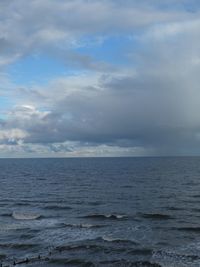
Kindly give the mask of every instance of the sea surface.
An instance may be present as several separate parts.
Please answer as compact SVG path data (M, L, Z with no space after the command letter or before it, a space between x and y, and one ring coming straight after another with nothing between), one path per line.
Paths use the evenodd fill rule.
M174 157L170 158L98 158L66 159L0 159L0 260L1 266L61 266L90 266L177 267L195 267L200 266L200 157Z

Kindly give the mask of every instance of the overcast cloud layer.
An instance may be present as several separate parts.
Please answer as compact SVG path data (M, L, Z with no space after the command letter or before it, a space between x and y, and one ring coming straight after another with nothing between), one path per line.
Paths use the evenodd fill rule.
M200 3L190 0L150 1L74 0L0 0L0 153L0 157L65 156L128 156L183 155L200 155L200 8ZM66 73L58 73L56 65L52 75L45 82L39 81L31 75L22 76L21 82L17 81L15 75L19 74L18 65L26 74L24 60L28 60L28 65L37 58L37 71L43 76L47 75L40 65L48 59L66 69ZM115 51L114 57L110 56ZM14 71L10 72L11 67Z

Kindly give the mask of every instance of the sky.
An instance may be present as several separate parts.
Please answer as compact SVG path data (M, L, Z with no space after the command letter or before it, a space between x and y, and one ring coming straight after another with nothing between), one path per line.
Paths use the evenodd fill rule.
M175 156L200 155L200 1L193 0L43 0L0 0L0 157L80 157L123 156Z

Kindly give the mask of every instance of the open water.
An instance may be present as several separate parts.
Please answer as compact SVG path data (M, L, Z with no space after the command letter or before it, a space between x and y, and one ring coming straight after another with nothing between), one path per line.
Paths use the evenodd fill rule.
M200 266L200 157L177 157L172 158L93 158L71 159L0 159L0 261L3 266L69 266L90 266L177 267L195 267Z

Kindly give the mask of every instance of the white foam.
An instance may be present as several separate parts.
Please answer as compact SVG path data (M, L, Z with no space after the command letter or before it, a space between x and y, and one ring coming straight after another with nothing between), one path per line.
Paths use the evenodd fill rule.
M112 218L121 219L126 218L126 215L118 214L105 214L104 216L107 218Z
M102 238L104 241L111 242L115 241L117 239L107 236L103 236Z
M12 217L17 220L33 220L37 219L41 216L40 214L30 213L18 212L14 211L12 214Z

